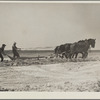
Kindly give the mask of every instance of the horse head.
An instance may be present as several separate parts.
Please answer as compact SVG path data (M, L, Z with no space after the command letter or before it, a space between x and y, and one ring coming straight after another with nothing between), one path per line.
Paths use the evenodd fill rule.
M95 43L96 39L88 39L89 46L90 44L93 49L95 47Z

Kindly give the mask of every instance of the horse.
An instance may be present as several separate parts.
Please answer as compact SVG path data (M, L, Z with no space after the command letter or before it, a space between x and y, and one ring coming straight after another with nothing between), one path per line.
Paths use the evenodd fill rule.
M71 43L65 43L67 44L63 44L61 45L56 47L54 51L55 51L56 56L57 58L59 54L59 57L64 58L64 55L66 59L67 58L68 60L68 56L70 51L70 47Z
M58 46L54 49L54 52L57 58L58 56L62 58L63 58L62 53L65 52L65 47L62 43L62 45Z
M66 59L68 59L70 51L70 45L73 43L67 43L65 44L64 45L64 50L62 54L63 58L65 56Z
M88 55L88 50L90 47L90 45L93 49L95 46L95 40L97 39L89 39L87 40L88 39L80 41L74 43L70 45L70 54L69 58L71 59L71 56L74 54L76 54L76 57L74 58L77 58L78 53L82 53L82 58L86 58Z
M73 44L71 43L67 43L63 45L64 47L62 49L62 58L64 58L64 55L66 59L68 59L70 54L70 46ZM73 58L75 57L73 56L77 57L78 53L74 53L70 56ZM59 49L61 49L60 47ZM62 46L62 45L61 44L61 46Z

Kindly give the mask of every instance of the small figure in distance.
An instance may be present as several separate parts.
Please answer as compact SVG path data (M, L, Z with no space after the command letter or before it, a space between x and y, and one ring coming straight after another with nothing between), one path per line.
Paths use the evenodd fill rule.
M15 41L12 47L13 56L14 60L15 58L19 58L20 56L17 50L21 50L21 49L16 47L16 43Z
M0 58L1 58L1 62L3 62L4 59L3 55L6 55L4 51L6 45L5 44L2 44L2 47L0 48ZM2 54L3 54L3 55Z

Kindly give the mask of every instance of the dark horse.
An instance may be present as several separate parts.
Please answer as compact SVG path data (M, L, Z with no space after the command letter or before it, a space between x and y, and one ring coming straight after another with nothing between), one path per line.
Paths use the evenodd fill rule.
M68 55L70 51L70 47L71 43L65 43L67 44L63 44L61 45L56 47L54 51L55 51L56 56L57 58L59 54L59 57L64 58L64 55L67 59L68 57Z
M72 55L75 54L76 54L76 57L74 58L77 58L78 53L82 53L82 58L86 58L88 55L88 50L90 47L90 45L93 49L95 46L95 40L97 39L89 39L87 40L88 39L84 40L74 43L70 45L70 59Z

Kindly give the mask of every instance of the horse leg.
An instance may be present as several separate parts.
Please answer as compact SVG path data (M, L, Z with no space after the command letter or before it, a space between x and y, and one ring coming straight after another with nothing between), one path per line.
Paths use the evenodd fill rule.
M62 60L66 54L64 53L62 53Z
M67 60L69 55L67 53L66 52L65 57Z
M68 57L70 60L71 61L72 61L72 57L73 53L70 53Z
M73 58L72 57L71 58L72 54L69 54L69 59Z
M58 54L58 57L61 58L61 56L62 55Z
M85 59L88 55L88 52L85 53Z
M83 54L82 52L82 58L86 58L88 56L88 52L84 52Z
M57 53L55 55L57 59L59 57L59 53Z
M55 54L56 58L58 58L58 54Z
M64 58L64 54L62 54L61 58L63 59Z
M83 51L82 53L82 58L86 57L85 56L85 53Z
M74 58L74 54L73 53L71 57Z
M77 58L78 54L79 53L75 53L75 58Z

